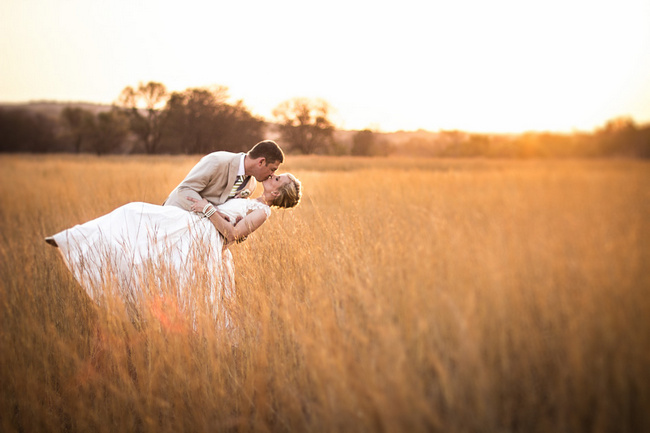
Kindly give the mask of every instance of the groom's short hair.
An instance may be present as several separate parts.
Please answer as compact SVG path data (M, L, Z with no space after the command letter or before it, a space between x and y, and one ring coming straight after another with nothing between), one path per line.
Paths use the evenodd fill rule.
M284 155L280 147L274 141L270 140L265 140L256 144L248 153L248 154L252 159L265 158L267 164L276 162L283 163L284 161Z

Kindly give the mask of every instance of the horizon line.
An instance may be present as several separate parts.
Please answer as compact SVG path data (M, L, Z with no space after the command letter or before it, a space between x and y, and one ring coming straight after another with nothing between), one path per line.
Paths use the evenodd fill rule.
M635 126L642 128L650 126L650 119L646 120L638 120L630 115L618 115L607 119L604 123L589 130L574 128L570 130L562 129L557 130L549 129L530 129L515 131L490 131L468 130L456 128L439 128L435 130L420 127L416 129L396 129L388 131L381 130L375 130L371 127L359 128L341 128L337 127L335 131L354 132L369 131L379 134L410 133L416 133L420 132L434 134L449 132L455 132L478 135L511 135L540 134L549 133L561 135L570 135L584 133L593 133L605 126L608 122L618 119L630 119ZM0 100L0 105L22 105L43 103L60 104L82 104L111 107L116 106L116 102L109 103L103 102L96 102L85 100L40 99L29 99L31 100L13 101L4 101ZM268 123L275 123L261 115L258 116Z

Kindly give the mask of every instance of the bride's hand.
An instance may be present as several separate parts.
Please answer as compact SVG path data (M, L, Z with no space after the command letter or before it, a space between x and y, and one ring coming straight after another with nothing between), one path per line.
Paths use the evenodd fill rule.
M195 212L202 212L204 207L209 203L206 199L202 198L201 200L198 200L192 197L186 197L192 204L190 208L190 210L194 211Z

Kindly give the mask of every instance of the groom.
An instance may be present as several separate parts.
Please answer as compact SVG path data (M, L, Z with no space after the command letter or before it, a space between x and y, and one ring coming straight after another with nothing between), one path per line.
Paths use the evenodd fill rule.
M170 194L163 205L174 205L189 211L192 204L186 197L191 197L198 200L204 198L215 205L221 204L231 198L248 196L255 190L256 180L261 182L269 178L279 167L284 161L284 155L281 149L274 141L266 140L258 143L247 153L234 153L223 151L214 152L205 156L196 164L185 178Z

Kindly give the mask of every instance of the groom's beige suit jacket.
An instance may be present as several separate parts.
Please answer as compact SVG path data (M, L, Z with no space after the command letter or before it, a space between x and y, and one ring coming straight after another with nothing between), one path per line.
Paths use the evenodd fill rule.
M223 203L227 200L236 180L241 158L246 154L217 151L204 156L192 169L185 178L170 194L163 204L177 206L189 211L192 204L186 197L192 197L196 199L204 198L215 205ZM243 189L248 190L251 194L256 188L256 180L252 176Z

